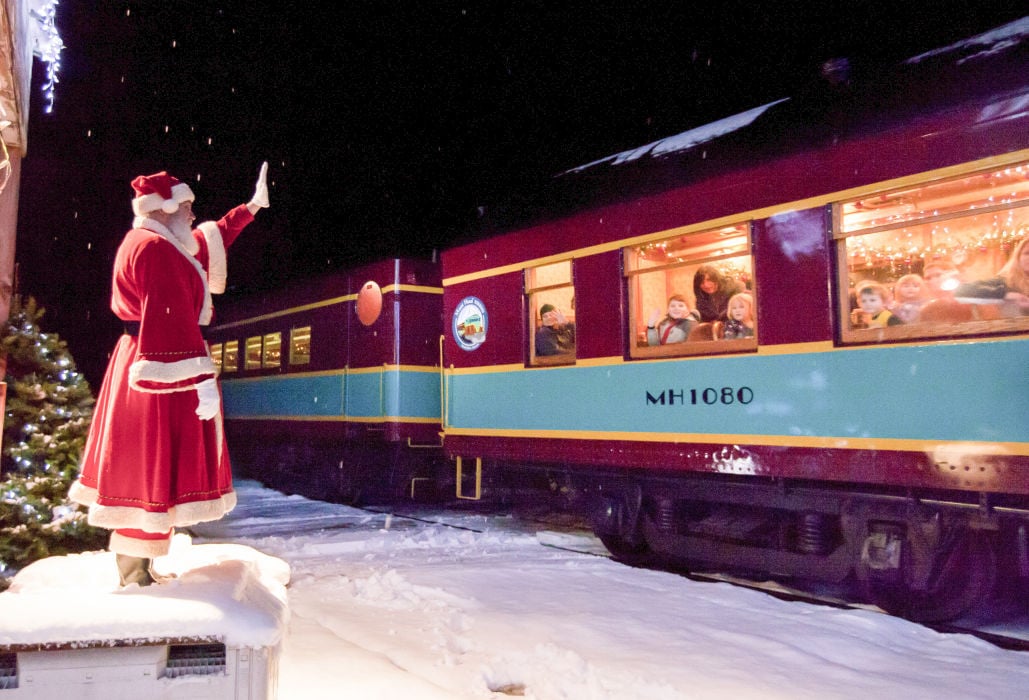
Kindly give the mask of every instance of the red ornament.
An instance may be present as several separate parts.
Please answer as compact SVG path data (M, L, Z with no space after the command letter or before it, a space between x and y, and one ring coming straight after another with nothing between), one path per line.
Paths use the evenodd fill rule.
M367 281L357 295L356 310L359 319L363 325L369 326L379 318L382 307L382 296L380 288L376 282L372 281Z

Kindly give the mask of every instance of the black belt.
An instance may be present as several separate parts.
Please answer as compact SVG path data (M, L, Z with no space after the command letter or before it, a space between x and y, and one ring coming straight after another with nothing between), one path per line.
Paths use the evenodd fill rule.
M140 322L136 321L123 321L123 329L125 334L132 336L138 336L140 329ZM202 337L206 339L209 330L209 326L199 326Z

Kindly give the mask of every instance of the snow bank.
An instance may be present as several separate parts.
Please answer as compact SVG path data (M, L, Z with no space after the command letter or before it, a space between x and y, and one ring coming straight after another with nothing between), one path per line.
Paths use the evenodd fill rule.
M187 535L175 535L170 554L157 560L156 572L176 577L168 583L141 588L135 584L120 589L113 552L98 552L47 558L28 566L16 576L10 589L0 596L0 646L21 645L60 645L83 646L129 641L137 643L158 642L163 639L218 639L228 646L257 648L278 646L288 622L287 585L290 575L288 564L244 545L226 544L193 545Z
M290 562L293 574L289 589L291 618L280 664L280 700L328 700L340 697L469 700L518 696L540 700L591 700L804 699L865 700L871 697L908 700L1025 698L1029 680L1025 654L999 649L971 636L944 634L870 610L843 610L787 601L724 583L700 583L670 573L637 569L579 551L595 539L586 530L543 530L515 517L417 510L415 520L275 494L252 483L238 481L239 507L225 519L196 527L197 537L243 542Z
M699 699L864 700L873 697L902 700L1020 699L1026 697L1029 669L1024 653L1004 650L968 635L945 634L870 610L843 610L783 600L725 583L701 583L670 573L632 568L593 554L595 539L588 531L546 523L547 530L512 516L418 510L409 518L286 496L245 481L236 484L240 504L226 519L193 527L196 540L180 539L158 570L178 574L172 584L118 590L112 555L96 554L51 559L22 571L13 590L0 594L0 645L103 637L107 639L223 634L227 644L273 645L283 636L277 689L280 700L334 700L345 696L370 700L494 700L512 695L541 700L695 700Z

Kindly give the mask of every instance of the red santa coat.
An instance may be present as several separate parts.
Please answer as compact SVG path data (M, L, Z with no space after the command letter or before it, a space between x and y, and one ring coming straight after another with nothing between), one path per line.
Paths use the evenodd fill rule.
M163 225L148 219L138 220L119 246L114 266L111 307L116 315L130 325L138 322L138 334L122 334L115 348L102 383L82 459L81 473L68 496L89 507L89 523L107 529L132 529L165 534L172 528L217 519L234 507L235 497L220 413L211 420L201 420L195 413L198 403L195 384L215 376L215 367L199 328L210 321L212 312L208 282L209 269L216 287L224 282L225 250L254 217L243 204L217 222L207 222L194 231L189 252Z

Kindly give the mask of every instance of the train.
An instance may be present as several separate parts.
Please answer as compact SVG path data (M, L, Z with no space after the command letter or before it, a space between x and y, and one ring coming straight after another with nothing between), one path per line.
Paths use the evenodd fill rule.
M346 502L386 499L483 501L525 493L580 509L611 553L627 563L674 562L678 567L853 584L862 597L890 613L921 621L949 620L968 613L997 590L1023 590L1029 576L1029 382L1029 310L1000 281L1029 263L1029 114L1028 18L884 70L852 77L837 71L797 95L560 173L518 221L441 251L432 260L391 259L220 302L210 341L221 375L229 450L241 472L286 491Z

